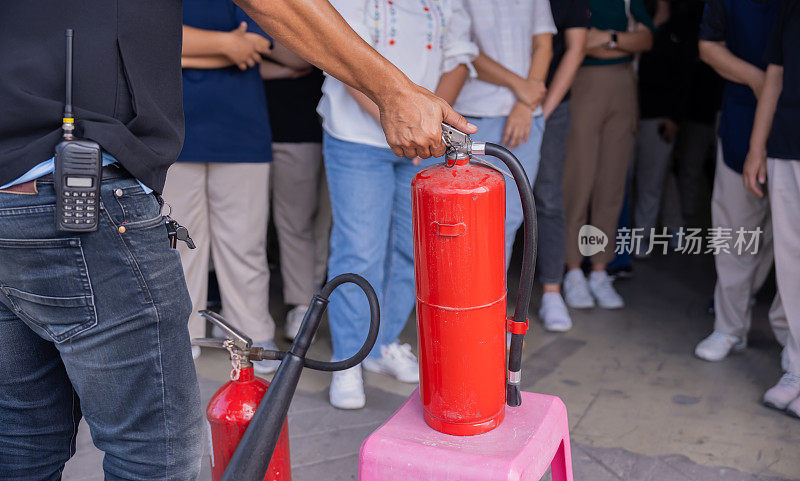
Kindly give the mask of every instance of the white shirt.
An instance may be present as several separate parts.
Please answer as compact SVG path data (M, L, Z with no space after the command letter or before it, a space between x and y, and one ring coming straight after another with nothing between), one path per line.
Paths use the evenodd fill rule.
M530 68L532 53L532 41L534 36L545 33L557 33L551 12L549 0L464 0L467 10L472 19L472 38L478 45L480 51L519 76L526 78ZM454 106L455 110L464 115L479 117L508 116L517 98L510 89L474 78L468 80L461 92ZM534 115L541 115L541 107L535 111Z
M476 75L470 63L478 54L477 46L470 40L470 20L464 8L463 0L332 0L331 3L359 35L418 85L434 91L442 74L450 71L460 64L466 64L472 76ZM383 131L379 123L361 108L347 91L344 84L329 75L322 86L323 96L316 111L322 116L324 130L337 139L380 147L388 147Z

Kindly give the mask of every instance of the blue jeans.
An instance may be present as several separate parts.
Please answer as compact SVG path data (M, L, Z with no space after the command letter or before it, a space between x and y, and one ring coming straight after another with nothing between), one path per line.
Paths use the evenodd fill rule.
M411 214L411 180L418 171L442 159L427 159L419 166L414 166L410 159L397 157L388 149L339 140L326 133L323 140L323 151L331 201L333 220L328 265L329 279L346 272L359 273L373 285L380 303L381 323L378 339L370 357L380 357L380 346L395 343L413 308L415 301ZM367 335L369 323L369 308L365 297L358 287L344 284L331 295L328 311L333 343L333 360L341 360L357 352Z
M105 453L103 464L106 480L195 480L199 472L203 435L199 393L186 325L191 307L177 251L169 248L166 230L157 200L132 179L115 179L102 182L100 230L86 234L65 234L54 231L54 191L52 183L38 182L39 192L35 195L0 193L0 395L0 480L59 480L65 462L74 454L77 429L81 415L87 420L94 444Z
M538 115L532 118L529 140L510 151L521 161L531 186L535 181L538 169L545 124L543 115ZM516 232L523 222L523 212L519 192L513 180L505 176L506 182L505 250L507 268L510 261ZM500 144L507 117L493 117L473 118L469 117L469 121L478 127L477 133L472 135L473 140L490 142ZM507 171L504 163L497 158L486 156L487 160Z

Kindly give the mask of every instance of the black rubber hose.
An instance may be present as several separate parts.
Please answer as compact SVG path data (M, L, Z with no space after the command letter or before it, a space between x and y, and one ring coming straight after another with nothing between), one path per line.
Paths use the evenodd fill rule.
M537 217L532 187L521 163L510 151L499 145L491 143L485 143L485 154L495 157L504 162L512 174L519 192L523 209L524 227L524 246L521 273L513 319L517 322L527 322L529 305L533 285L537 251ZM512 334L507 368L510 376L514 372L518 377L521 368L524 334ZM521 402L520 384L509 377L507 384L506 402L510 406L519 406Z
M327 362L310 359L305 359L305 367L322 371L339 371L351 368L362 362L371 351L374 346L378 336L380 321L380 312L379 303L374 290L367 280L356 274L349 273L339 275L327 283L319 292L318 296L326 300L339 285L346 283L352 283L358 285L366 295L370 310L370 326L367 337L359 351L349 358L341 361L333 362Z

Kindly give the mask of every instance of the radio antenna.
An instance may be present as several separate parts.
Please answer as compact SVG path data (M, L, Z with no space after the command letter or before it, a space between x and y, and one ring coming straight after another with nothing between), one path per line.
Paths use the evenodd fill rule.
M65 104L62 122L63 139L72 141L74 128L74 120L72 104L73 47L73 29L66 29L66 71L65 94Z

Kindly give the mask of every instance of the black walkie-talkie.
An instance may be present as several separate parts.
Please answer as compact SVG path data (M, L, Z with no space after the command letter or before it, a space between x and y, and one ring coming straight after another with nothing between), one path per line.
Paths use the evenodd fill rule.
M72 109L72 75L73 29L66 29L66 93L62 127L64 140L56 146L54 158L55 162L54 181L56 197L56 211L55 218L57 230L64 232L92 232L97 230L99 222L100 190L102 178L102 149L98 143L88 140L74 138L75 120Z

